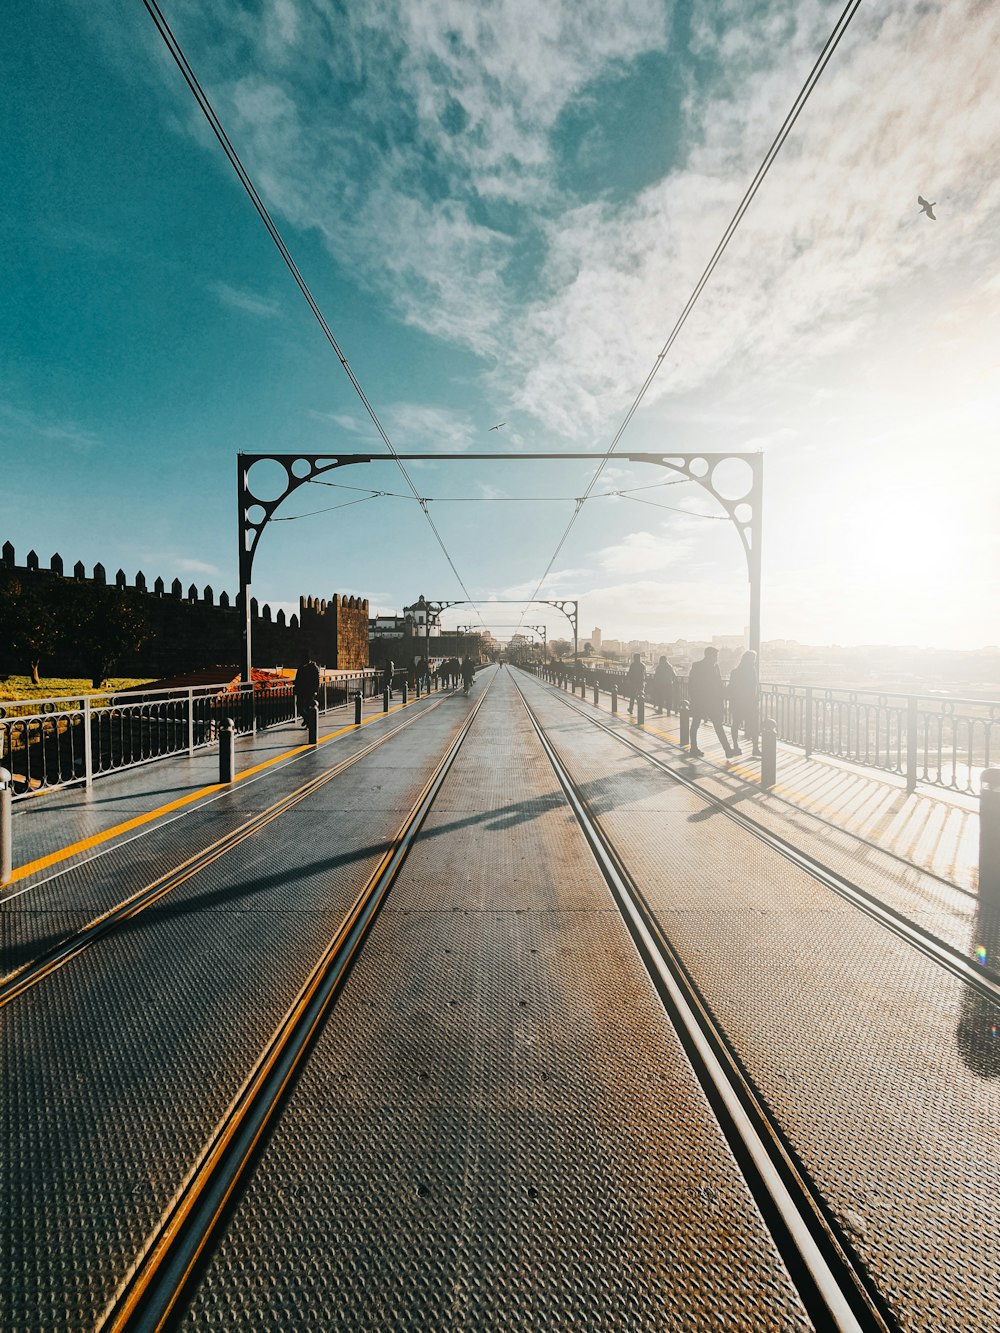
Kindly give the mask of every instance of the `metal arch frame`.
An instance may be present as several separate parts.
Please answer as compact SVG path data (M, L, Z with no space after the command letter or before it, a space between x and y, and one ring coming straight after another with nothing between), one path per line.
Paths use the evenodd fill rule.
M508 599L492 598L487 601L472 603L468 599L433 605L444 607L469 604L485 608L496 605L522 605L526 603L533 605L549 606L561 612L567 619L573 629L574 637L574 656L577 657L578 639L579 599L512 598ZM572 613L566 608L573 607Z
M547 659L547 625L526 625L519 622L504 623L488 621L484 623L487 629L508 628L519 630L531 631L541 636L543 644L543 654ZM468 633L473 634L477 632L477 626L470 625L458 625L457 634Z
M342 454L330 452L315 454L238 454L237 468L240 598L243 616L243 679L251 680L251 616L250 593L253 562L263 530L281 504L300 487L333 470L357 464L403 461L557 461L578 460L607 461L608 453L421 453L392 455L382 454ZM613 455L618 460L653 465L668 469L701 486L722 506L738 533L747 561L750 588L749 647L760 653L762 502L763 498L763 454L736 452L653 453L624 452ZM264 500L254 495L248 483L248 472L257 462L277 462L287 473L283 492L275 498ZM745 462L751 470L751 483L744 495L732 499L723 495L713 483L713 475L720 464L733 460ZM574 626L574 656L578 648L578 602L536 599L563 612ZM261 510L261 517L250 518L253 508ZM574 606L573 618L564 608ZM461 603L447 602L441 608Z

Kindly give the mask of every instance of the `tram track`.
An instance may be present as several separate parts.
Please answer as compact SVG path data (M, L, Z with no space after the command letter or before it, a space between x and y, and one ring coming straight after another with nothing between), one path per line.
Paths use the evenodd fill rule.
M909 919L845 876L706 790L685 773L658 757L588 710L568 700L561 691L542 686L547 694L559 700L568 711L579 716L611 737L682 787L700 798L707 806L749 833L828 889L959 979L993 1003L1000 1005L1000 975L985 965L974 963L958 949Z
M577 785L516 679L515 688L564 794L591 849L688 1058L816 1329L896 1331L898 1324L830 1209L797 1157L678 955L671 945L621 857Z
M425 783L398 830L264 1048L134 1262L132 1270L96 1324L101 1330L163 1329L179 1307L199 1260L217 1231L229 1203L250 1168L256 1150L279 1113L284 1097L302 1061L307 1057L317 1031L364 944L381 905L404 864L408 854L488 694L488 685Z
M361 748L305 782L215 841L191 855L35 957L11 972L0 983L0 1009L27 992L113 931L136 917L299 805L345 772L441 706L447 695L413 715L403 720Z

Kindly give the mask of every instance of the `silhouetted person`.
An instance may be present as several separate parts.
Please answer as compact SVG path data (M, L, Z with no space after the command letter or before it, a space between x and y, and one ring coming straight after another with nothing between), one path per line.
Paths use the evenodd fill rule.
M661 656L654 671L652 683L652 693L656 708L658 714L669 713L673 711L673 698L676 679L676 674L665 656Z
M393 697L393 688L395 669L394 662L390 659L385 664L383 678L383 688L388 691L390 699Z
M738 755L742 753L737 739L741 725L746 734L752 738L753 751L755 755L759 752L758 741L759 730L758 721L759 684L757 670L757 653L751 650L744 652L737 667L732 671L729 680L729 695L733 754Z
M297 668L293 687L302 726L307 727L307 712L316 703L320 685L320 669L318 665L312 658L308 658Z
M430 688L430 674L428 665L425 659L422 657L417 660L415 667L415 680L418 687L422 687L428 692Z
M475 674L475 665L470 657L466 656L461 663L461 670L464 692L467 695L473 682Z
M643 698L646 674L645 668L638 653L635 653L624 678L624 691L629 698L628 713L632 715L637 699Z
M723 727L724 689L718 663L718 649L708 646L702 659L692 665L689 677L689 704L691 712L690 737L690 754L700 758L703 754L697 744L697 731L702 721L711 721L727 758L734 757Z

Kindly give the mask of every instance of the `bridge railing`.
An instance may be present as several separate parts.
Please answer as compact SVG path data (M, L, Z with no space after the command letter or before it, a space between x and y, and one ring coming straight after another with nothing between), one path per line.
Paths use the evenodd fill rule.
M291 679L287 684L217 685L0 702L0 765L12 772L14 799L42 790L78 783L90 784L94 778L171 755L194 752L214 741L223 722L231 717L240 733L258 730L292 720L298 714ZM346 704L359 690L367 698L379 689L382 673L372 670L353 672L323 672L318 700L321 712Z
M814 752L829 754L866 767L876 768L903 776L911 792L919 782L962 793L977 794L980 771L994 764L1000 751L1000 703L934 695L910 695L764 683L761 687L761 713L776 720L781 740L803 748L807 756Z
M970 795L978 795L980 772L1000 761L1000 702L951 697L854 690L764 682L760 686L760 717L774 718L781 741L803 749L807 757L813 753L828 754L857 765L899 775L906 780L907 790L913 792L920 783ZM549 680L564 678L609 690L613 681L620 688L625 669L591 666L581 663L552 664L536 669ZM688 704L688 678L679 676L669 702L675 710ZM727 701L725 721L730 721ZM651 684L647 673L647 696Z

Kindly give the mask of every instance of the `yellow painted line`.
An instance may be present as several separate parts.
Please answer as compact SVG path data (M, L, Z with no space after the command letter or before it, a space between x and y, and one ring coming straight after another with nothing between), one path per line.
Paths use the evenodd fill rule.
M110 841L206 797L224 790L227 784L216 783L205 786L176 800L32 861L15 868L7 884L11 884ZM272 766L312 749L308 744L295 747L235 775L236 784ZM352 723L318 740L319 746L358 728ZM383 711L362 719L362 726L389 715ZM417 700L413 699L388 709L388 713L396 712Z

